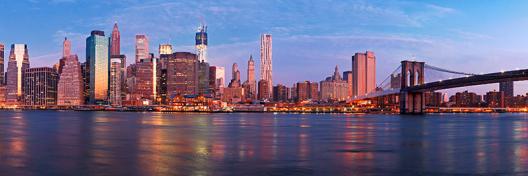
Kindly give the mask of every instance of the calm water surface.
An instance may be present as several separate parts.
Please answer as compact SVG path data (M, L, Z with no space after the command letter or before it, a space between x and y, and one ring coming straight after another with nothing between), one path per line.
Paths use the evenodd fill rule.
M420 116L321 114L276 114L254 113L213 114L152 113L27 111L23 112L0 112L0 175L221 175L427 175L472 174L528 175L528 114L451 114Z

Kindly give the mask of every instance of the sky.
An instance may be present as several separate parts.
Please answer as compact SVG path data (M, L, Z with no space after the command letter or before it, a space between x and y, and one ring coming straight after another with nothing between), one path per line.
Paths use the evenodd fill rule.
M8 0L0 4L0 14L3 18L0 27L0 42L8 46L14 43L28 43L31 67L52 66L61 56L62 42L66 36L71 40L73 53L78 54L81 61L85 60L85 40L92 30L103 30L109 37L114 23L117 22L121 33L121 50L131 61L134 57L134 38L136 34L147 34L151 52L157 53L159 43L171 43L175 51L194 51L194 33L201 22L207 23L209 42L208 59L211 65L225 66L228 81L232 63L237 62L245 81L248 56L253 55L258 68L260 58L259 43L261 33L273 34L273 82L290 86L295 82L304 80L319 81L332 74L336 65L342 71L351 70L351 57L355 52L375 51L377 62L377 82L382 82L398 65L401 60L409 59L423 61L430 65L448 69L473 73L484 73L528 67L528 1L469 0L461 1L427 1L325 0L236 0L214 1L115 0L109 1L81 0ZM480 93L499 88L497 84L455 89L450 91L470 90ZM515 94L525 94L528 90L528 82L516 82Z

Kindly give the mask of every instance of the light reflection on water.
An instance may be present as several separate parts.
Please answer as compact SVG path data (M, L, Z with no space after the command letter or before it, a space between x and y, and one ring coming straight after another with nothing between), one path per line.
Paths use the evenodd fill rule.
M319 114L268 114L262 113L216 114L142 113L29 111L25 112L0 112L0 175L348 175L352 174L409 175L480 174L521 175L528 174L528 119L526 114L452 114L432 115L425 117L389 115Z

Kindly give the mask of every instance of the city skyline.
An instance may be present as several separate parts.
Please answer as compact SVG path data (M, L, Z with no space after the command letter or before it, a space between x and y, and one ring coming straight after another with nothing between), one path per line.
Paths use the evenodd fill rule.
M319 6L319 2L302 2L294 7L293 3L267 2L258 1L253 3L234 1L210 4L190 2L164 2L158 1L146 3L134 2L124 3L120 1L108 2L99 5L78 1L23 1L3 3L3 7L27 6L32 13L16 15L21 12L6 11L0 13L13 14L14 19L6 19L6 22L15 24L0 29L0 33L9 34L0 39L5 46L15 43L27 43L33 67L50 66L62 56L61 41L66 37L72 40L72 53L78 54L81 62L85 61L84 40L91 30L103 30L109 34L112 30L113 24L117 22L122 33L121 50L130 58L134 58L134 38L136 34L145 34L149 37L150 51L157 51L158 44L169 43L174 46L173 51L194 51L193 35L202 20L206 22L210 39L208 57L211 65L225 66L228 70L232 62L245 63L249 54L259 56L259 34L268 32L274 36L274 84L279 83L289 85L302 80L318 81L324 78L336 64L344 71L349 70L350 57L356 52L375 51L378 61L377 69L377 81L381 80L401 60L416 57L416 59L455 70L460 70L463 66L456 63L479 64L479 67L467 68L468 72L482 73L514 69L528 63L521 58L528 53L518 46L524 46L524 37L520 30L526 22L518 15L527 4L521 1L509 4L493 2L480 3L470 10L459 4L448 2L428 3L430 2L394 1L387 3L376 1L353 1L329 3ZM516 82L515 94L524 94L527 90L526 82ZM46 18L49 25L36 32L31 31L33 25L41 24L39 18ZM43 12L68 7L57 15L31 16ZM73 9L86 8L82 11L100 10L100 14L75 14ZM319 11L327 8L336 9L329 14L307 15L310 11ZM481 93L498 88L498 84L492 84L476 91ZM489 19L484 23L467 23L483 15ZM318 67L312 71L296 75L306 66ZM275 21L271 19L276 15L287 15L291 18ZM371 12L367 15L349 14L348 9L356 11ZM190 9L188 14L169 11L180 8ZM141 10L153 15L139 16L133 13ZM501 12L492 16L487 13L491 8ZM243 12L247 17L234 17ZM35 20L15 20L28 18L32 16ZM281 11L281 6L292 10ZM231 8L231 4L238 4L237 8ZM263 7L256 11L250 7ZM240 79L247 80L243 73ZM220 52L224 50L232 50L233 52ZM498 66L495 63L506 60ZM332 21L320 19L334 18ZM267 10L274 13L262 13ZM257 69L256 74L261 75ZM294 20L301 18L306 20Z

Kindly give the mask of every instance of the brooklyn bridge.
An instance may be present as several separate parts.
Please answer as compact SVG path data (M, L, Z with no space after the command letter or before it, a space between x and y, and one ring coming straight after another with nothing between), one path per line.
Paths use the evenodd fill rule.
M399 110L400 114L420 114L424 113L426 108L424 100L424 93L440 90L462 87L480 85L510 81L517 81L528 80L528 69L522 69L483 74L479 74L460 72L429 65L424 62L404 60L397 68L384 79L381 83L377 85L376 91L363 95L353 97L352 101L369 100L376 100L382 107L384 103L390 102L399 104ZM441 75L451 75L447 79L443 79Z

